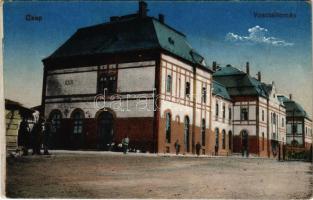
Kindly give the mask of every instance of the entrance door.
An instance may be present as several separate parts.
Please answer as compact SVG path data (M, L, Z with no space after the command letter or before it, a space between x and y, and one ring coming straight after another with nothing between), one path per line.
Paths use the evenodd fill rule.
M106 111L101 113L98 118L98 122L97 127L99 140L98 141L98 147L101 149L105 150L109 150L111 148L109 148L112 142L113 138L113 115L109 112Z
M242 152L244 152L248 155L249 154L248 149L248 135L247 131L243 130L241 133L242 143Z

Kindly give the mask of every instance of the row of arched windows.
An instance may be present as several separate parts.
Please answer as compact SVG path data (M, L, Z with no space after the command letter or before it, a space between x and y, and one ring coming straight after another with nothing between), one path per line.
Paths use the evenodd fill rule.
M84 112L80 109L76 109L72 112L71 117L73 120L74 127L73 128L73 134L76 135L82 134L83 130L83 126ZM53 110L50 114L49 119L50 122L51 120L51 131L55 133L59 129L61 128L61 124L62 116L61 111L57 110Z
M165 130L165 134L166 142L169 143L171 142L171 125L172 117L170 112L167 112L165 115L166 119ZM185 148L188 149L189 149L189 118L187 115L184 120L184 140ZM203 119L201 121L201 145L204 146L206 145L206 121L207 120ZM227 137L226 132L223 128L222 133L222 148L225 149L226 149L226 143ZM218 147L219 147L219 128L216 128L215 131L215 146ZM228 133L228 145L229 149L231 149L232 143L232 133L230 130Z
M166 120L165 125L165 135L166 143L171 143L171 125L172 117L170 112L167 112L165 115ZM189 151L189 143L190 121L188 116L185 116L184 123L184 146L187 151ZM203 133L202 140L202 143L204 146L205 142L203 140L205 140L205 128L202 128L202 135ZM205 120L204 122L204 127L205 125Z
M215 128L215 148L219 148L219 132L220 134L219 128ZM226 137L227 138L226 132L223 128L222 133L222 149L226 149L226 139L227 141ZM228 148L231 149L232 145L232 133L230 130L228 133Z

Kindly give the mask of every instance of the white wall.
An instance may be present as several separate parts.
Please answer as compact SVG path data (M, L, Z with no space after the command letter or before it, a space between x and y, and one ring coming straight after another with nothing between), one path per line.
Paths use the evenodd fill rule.
M92 71L90 72L69 73L67 74L58 74L48 75L47 78L46 96L66 95L81 94L95 94L97 91L97 73L96 71Z
M154 89L155 85L155 66L151 67L131 68L126 69L128 68L119 69L118 72L118 80L117 87L119 92L127 92L146 91L150 91Z

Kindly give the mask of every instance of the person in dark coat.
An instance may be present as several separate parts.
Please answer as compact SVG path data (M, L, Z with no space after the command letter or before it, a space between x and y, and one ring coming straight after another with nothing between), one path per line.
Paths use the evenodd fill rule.
M196 153L198 157L200 154L201 145L200 142L197 142L196 147Z
M128 136L126 136L122 141L123 149L123 153L126 154L128 150L129 140Z
M178 155L180 150L180 147L179 140L177 139L174 145L175 145L176 155Z
M29 138L30 130L29 125L26 119L27 118L23 118L20 124L18 132L18 146L21 146L23 153L23 155L28 155Z
M49 150L48 152L50 139L51 123L47 121L44 121L43 124L43 141L44 155L50 155Z
M33 128L32 131L31 138L33 153L32 152L33 156L35 154L41 155L40 149L41 147L42 141L41 143L42 139L42 119L39 119L39 121L35 123Z

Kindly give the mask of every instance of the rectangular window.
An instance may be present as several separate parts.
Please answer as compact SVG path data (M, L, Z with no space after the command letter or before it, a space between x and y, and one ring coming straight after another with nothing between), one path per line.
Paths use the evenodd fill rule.
M230 106L229 108L229 120L233 119L232 118L232 111Z
M292 125L291 124L287 124L287 134L292 134Z
M202 102L205 103L206 103L207 97L207 92L205 87L203 87L202 90Z
M282 127L284 127L285 121L283 117L282 120Z
M172 76L170 75L167 76L166 86L166 90L167 92L171 92L172 88Z
M264 110L262 110L262 121L264 121Z
M216 103L216 110L215 108L216 112L217 113L215 113L217 118L218 118L219 112L219 105L217 100Z
M186 97L190 97L190 83L188 82L186 82L185 89L185 95Z
M223 103L222 111L223 115L223 119L225 119L226 115L225 103L224 105Z
M275 124L276 124L276 114L274 113L272 113L272 123Z
M98 80L98 93L103 94L108 94L110 95L116 93L117 85L117 76L115 71L110 72L110 74L108 71L100 72Z
M248 120L248 108L243 107L242 109L241 107L241 111L240 114L241 112L240 118L241 116L241 120Z
M297 125L297 132L295 133L299 134L303 134L302 124L300 123L298 124Z
M292 134L297 134L297 124L293 124L293 127Z

